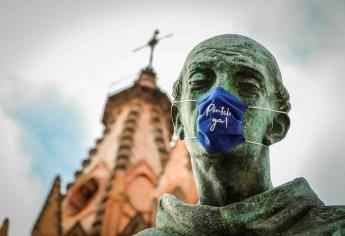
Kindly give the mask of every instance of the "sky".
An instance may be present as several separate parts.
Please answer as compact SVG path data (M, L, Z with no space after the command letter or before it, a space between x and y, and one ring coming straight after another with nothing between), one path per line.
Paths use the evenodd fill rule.
M181 69L187 54L198 43L212 36L228 33L242 34L259 42L271 51L280 66L284 83L290 94L292 107L290 114L291 125L287 138L270 148L272 182L277 186L298 177L305 177L319 197L328 205L345 204L345 144L345 128L342 123L345 119L345 84L343 75L345 48L345 1L298 0L286 1L200 1L143 1L39 0L0 0L0 146L1 150L0 181L1 196L0 201L0 221L6 217L10 218L10 236L28 235L42 207L54 176L61 174L64 184L73 181L73 173L80 168L81 162L102 132L102 113L108 95L131 85L140 69L148 64L149 50L145 49L133 54L133 49L145 44L155 29L159 29L162 36L173 32L173 37L161 41L155 51L153 65L158 75L158 85L170 96L172 86Z

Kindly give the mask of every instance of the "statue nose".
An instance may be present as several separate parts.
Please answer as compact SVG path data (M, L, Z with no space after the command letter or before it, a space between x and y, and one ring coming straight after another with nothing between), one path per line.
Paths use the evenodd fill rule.
M216 80L216 84L214 84L218 87L221 87L226 90L226 91L231 92L232 88L231 83L232 85L232 80L231 76L227 73L222 73L218 75Z

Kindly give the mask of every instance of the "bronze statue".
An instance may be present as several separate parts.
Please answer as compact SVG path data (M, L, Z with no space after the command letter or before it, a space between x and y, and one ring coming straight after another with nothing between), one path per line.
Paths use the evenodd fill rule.
M173 95L175 101L172 108L172 117L176 134L180 139L184 139L191 156L192 166L200 200L198 205L185 204L169 194L163 195L158 203L156 227L139 233L140 236L153 235L267 235L345 235L345 206L325 206L310 187L305 179L299 178L280 186L273 188L270 177L269 146L283 139L287 133L290 125L288 113L290 109L289 95L282 82L279 68L272 54L257 42L244 36L227 34L214 37L204 41L195 47L189 54L178 79L174 84ZM208 146L200 141L200 110L201 99L216 88L221 88L243 103L247 105L244 113L243 122L240 122L244 136L243 140L229 150L220 152L207 150ZM213 125L219 125L224 121L215 119ZM214 112L225 114L220 108Z

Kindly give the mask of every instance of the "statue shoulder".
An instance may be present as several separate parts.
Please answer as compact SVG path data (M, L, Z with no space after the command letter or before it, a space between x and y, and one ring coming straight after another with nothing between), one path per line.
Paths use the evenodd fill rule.
M288 232L292 235L297 235L301 234L302 235L306 234L319 235L345 235L345 206L318 206L320 207L315 207L309 210L309 211L297 224L290 228ZM340 234L334 234L338 232Z

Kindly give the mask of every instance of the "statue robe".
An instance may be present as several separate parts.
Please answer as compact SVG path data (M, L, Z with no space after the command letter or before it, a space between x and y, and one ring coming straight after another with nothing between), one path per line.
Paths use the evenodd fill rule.
M217 236L234 235L262 235L266 236L273 235L332 235L336 236L345 235L345 206L326 206L319 199L310 187L306 180L301 177L292 181L257 195L251 197L240 202L233 203L222 207L216 207L204 205L191 205L180 201L170 194L164 194L159 201L157 214L156 227L142 231L136 236L174 236L183 235L198 236L213 235Z

